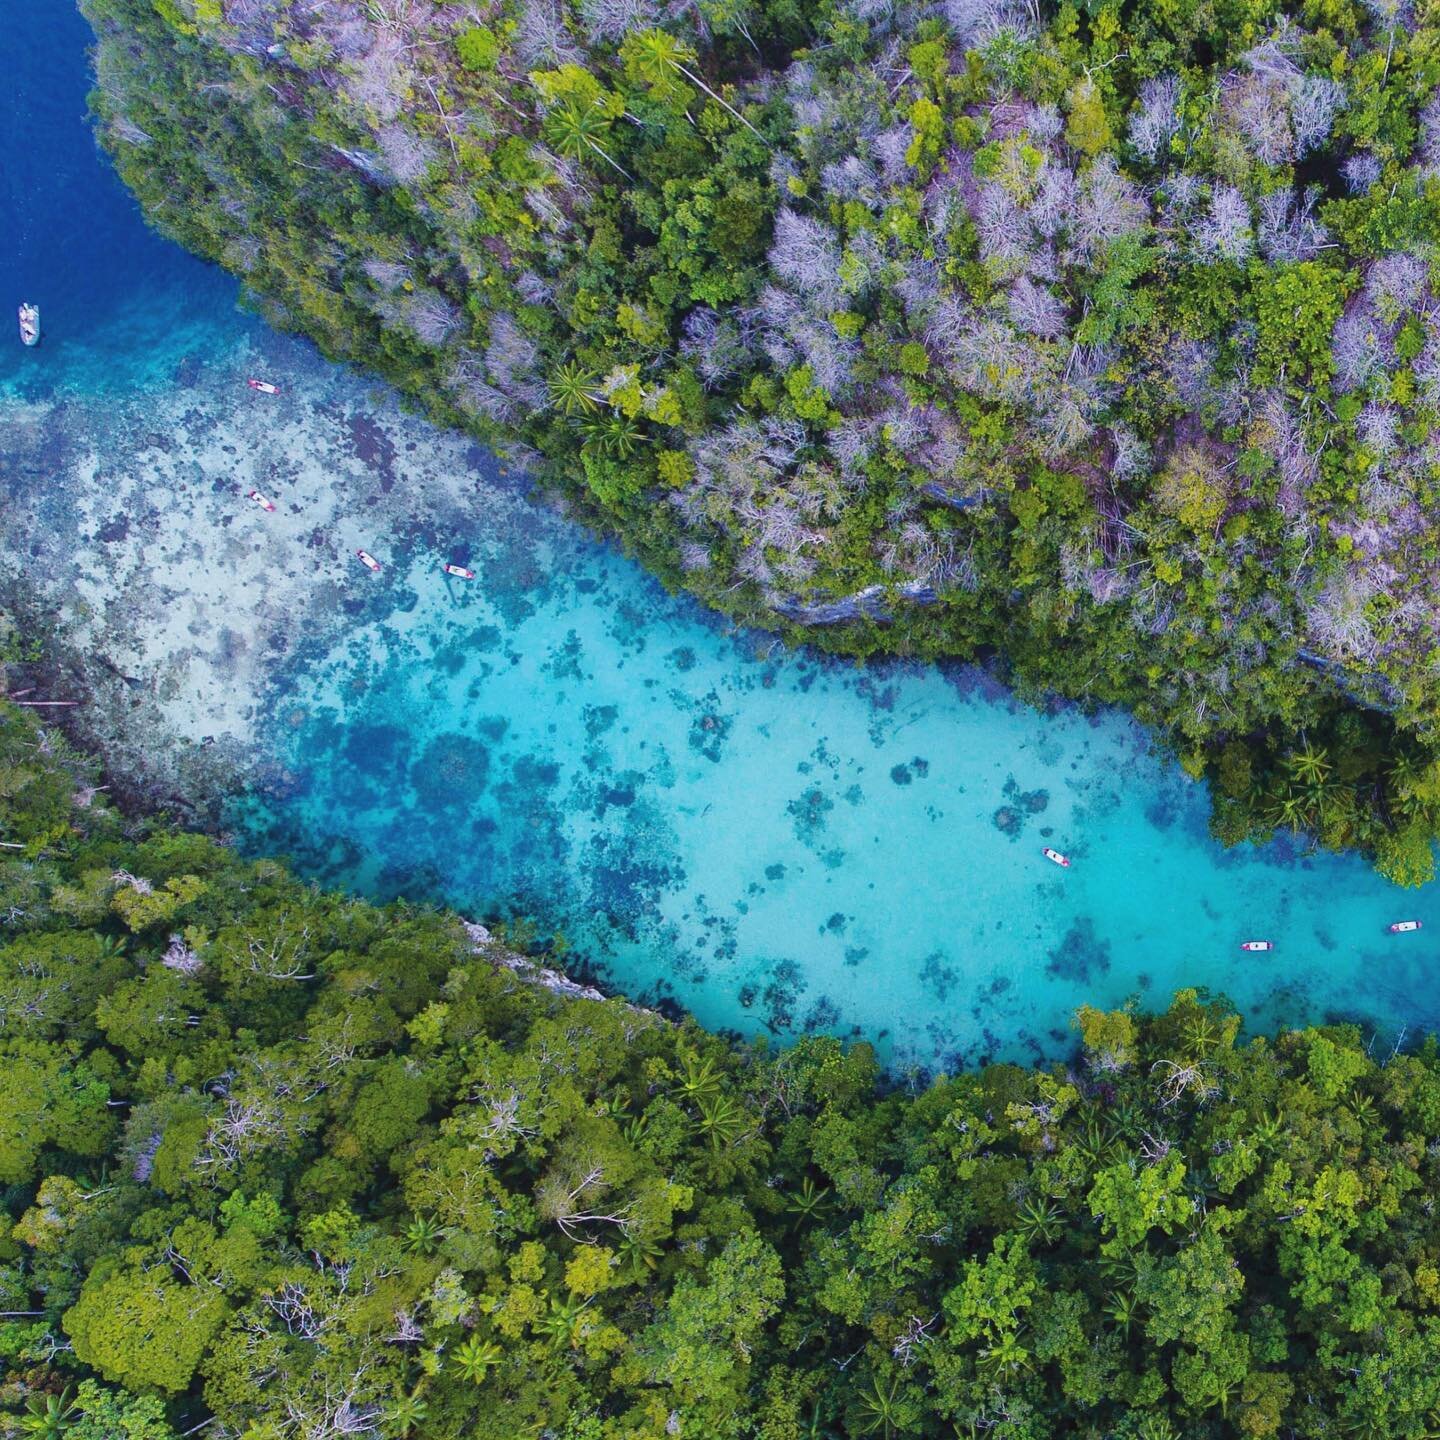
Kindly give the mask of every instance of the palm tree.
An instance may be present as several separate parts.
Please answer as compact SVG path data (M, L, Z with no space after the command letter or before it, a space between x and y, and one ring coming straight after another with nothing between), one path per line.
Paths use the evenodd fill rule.
M1191 1018L1186 1024L1184 1033L1186 1045L1190 1052L1198 1057L1203 1057L1206 1052L1216 1046L1219 1038L1214 1023L1208 1015L1202 1013Z
M1305 828L1308 820L1308 807L1305 795L1290 785L1272 800L1270 819L1273 824L1296 831Z
M633 177L605 150L600 142L608 138L613 120L597 97L587 106L582 106L574 100L567 100L547 113L542 124L546 137L559 153L570 159L581 160L589 150L596 153L625 178L633 182Z
M599 408L599 401L594 392L599 376L575 360L560 367L547 386L552 404L568 417L580 414L594 414Z
M811 1177L807 1176L802 1181L800 1188L788 1198L784 1209L795 1216L794 1226L797 1230L803 1222L819 1220L830 1207L830 1187L817 1187Z
M19 1427L22 1434L48 1440L60 1436L78 1424L80 1417L79 1411L70 1398L71 1393L68 1389L59 1396L33 1397L29 1400L26 1412L19 1420Z
M403 1438L424 1421L428 1412L428 1404L416 1394L401 1397L392 1404L386 1415L387 1432L391 1435Z
M994 1376L1007 1377L1034 1368L1030 1352L1021 1344L1015 1331L1006 1329L993 1345L982 1351L977 1360L977 1368Z
M1138 1440L1175 1440L1176 1434L1174 1427L1166 1415L1155 1413L1145 1415L1137 1430Z
M1093 1117L1087 1119L1084 1135L1077 1142L1077 1148L1091 1169L1100 1169L1114 1153L1117 1143L1117 1138L1113 1128Z
M1140 1306L1133 1293L1123 1290L1114 1291L1103 1307L1104 1312L1124 1333L1128 1334L1137 1317Z
M758 129L689 68L696 60L696 53L682 42L662 30L652 28L633 36L629 49L635 70L645 82L663 93L668 91L678 74L709 96L768 146L768 142Z
M563 1301L551 1298L549 1313L533 1323L535 1330L548 1336L552 1345L558 1347L563 1344L576 1349L580 1321L589 1303L572 1293Z
M1391 810L1406 820L1413 820L1428 815L1432 808L1430 803L1420 792L1425 766L1413 752L1401 750L1396 756L1387 773L1387 792Z
M721 1087L721 1075L712 1057L700 1059L693 1055L686 1055L684 1062L684 1071L680 1080L676 1082L675 1089L686 1100L697 1101L718 1095Z
M708 1099L703 1099L698 1103L699 1117L695 1123L697 1128L708 1137L712 1149L718 1150L734 1142L743 1130L747 1119L745 1111L736 1100L729 1096L722 1095Z
M643 1277L645 1271L655 1271L663 1254L663 1247L655 1241L635 1233L626 1233L621 1240L618 1251L622 1267L629 1276L638 1279Z
M1293 778L1306 784L1323 779L1330 774L1332 767L1328 759L1328 753L1324 747L1314 747L1307 738L1300 749L1291 753L1286 759L1285 764Z
M620 414L612 414L582 423L581 428L586 436L586 445L593 443L606 457L617 459L627 459L632 457L644 439L643 429L631 418Z
M427 1256L435 1254L447 1233L447 1229L432 1217L416 1215L412 1219L405 1232L403 1243L407 1251Z
M1060 1234L1061 1209L1054 1201L1032 1197L1021 1207L1015 1226L1030 1243L1038 1242L1045 1245L1053 1244Z
M491 1368L499 1363L504 1355L498 1344L471 1335L454 1351L454 1359L462 1377L478 1385L483 1381Z
M1346 1107L1352 1118L1364 1129L1368 1129L1376 1123L1378 1114L1374 1100L1356 1086L1350 1090Z
M1266 1115L1262 1115L1254 1124L1251 1134L1251 1138L1257 1149L1268 1153L1278 1148L1285 1134L1287 1128L1277 1112Z
M896 1434L899 1416L900 1383L897 1377L892 1376L883 1384L877 1375L870 1378L870 1388L859 1397L859 1405L865 1416L858 1430L864 1435L880 1434L887 1440Z

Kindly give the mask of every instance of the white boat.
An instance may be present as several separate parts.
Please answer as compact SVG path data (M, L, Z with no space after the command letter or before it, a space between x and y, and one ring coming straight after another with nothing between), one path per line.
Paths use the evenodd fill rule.
M1062 868L1069 868L1071 862L1065 855L1049 847L1044 847L1042 851L1044 857Z
M473 580L475 576L474 572L457 564L447 563L443 566L444 573L454 577L466 580Z
M1266 952L1271 951L1275 948L1273 942L1266 940L1248 940L1240 944L1241 951L1251 952Z
M1423 928L1420 920L1406 920L1390 924L1388 928L1390 933L1395 934L1415 932Z
M381 571L382 567L380 563L371 555L363 549L359 549L355 552L357 557L369 570L377 573Z
M26 346L33 346L39 343L40 335L40 314L38 306L23 301L18 307L18 320L20 337Z
M276 507L273 502L257 490L251 489L247 494L247 498L269 514L275 512Z
M248 378L247 383L251 389L267 395L275 396L281 393L280 387L274 383L254 378Z

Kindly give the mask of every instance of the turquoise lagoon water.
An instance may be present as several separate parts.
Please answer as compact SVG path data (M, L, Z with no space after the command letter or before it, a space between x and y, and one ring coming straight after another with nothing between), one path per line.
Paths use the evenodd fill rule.
M602 980L645 1001L673 1001L711 1025L790 1036L811 1030L868 1037L897 1065L937 1066L1058 1053L1068 1045L1067 1019L1080 1002L1117 1004L1133 994L1162 1005L1175 988L1196 983L1227 993L1264 1028L1326 1013L1364 1017L1387 1028L1440 1026L1430 938L1388 936L1386 922L1424 908L1352 860L1299 856L1288 845L1224 852L1206 836L1204 795L1123 716L1023 708L972 668L849 667L725 628L551 517L514 512L497 486L495 523L461 545L476 582L447 581L429 553L379 579L397 589L335 643L314 645L278 679L266 725L284 776L235 812L251 843L293 854L307 873L376 895L445 900L489 917L530 916L556 929ZM1274 938L1275 952L1251 957L1237 947L1245 937ZM1047 843L1073 858L1067 873L1043 859Z
M1074 1006L1139 996L1156 1005L1192 983L1228 993L1260 1029L1326 1015L1354 1016L1386 1032L1440 1028L1434 933L1389 938L1385 923L1406 914L1432 917L1432 891L1405 897L1354 860L1304 856L1287 844L1224 853L1206 836L1204 796L1122 716L1025 710L975 670L857 669L731 630L689 602L667 596L630 562L526 498L523 482L474 457L480 520L420 516L404 536L376 537L388 565L269 671L257 733L259 785L229 806L238 844L290 853L304 873L374 895L445 900L480 918L531 917L542 935L564 934L572 963L636 998L688 1007L707 1024L786 1038L810 1030L871 1038L894 1065L930 1067L1063 1053ZM95 154L83 119L85 26L58 3L10 16L22 82L0 94L0 127L28 141L0 152L0 200L22 221L0 241L0 300L39 300L48 336L38 352L0 343L0 407L67 395L103 439L103 394L193 385L195 368L247 346L279 368L320 362L235 311L235 284L146 232L132 202ZM1245 957L1237 944L1255 935L1278 941L1273 954ZM473 584L440 575L442 556L475 568ZM1063 874L1039 854L1050 842L1075 859ZM386 460L405 484L406 454Z

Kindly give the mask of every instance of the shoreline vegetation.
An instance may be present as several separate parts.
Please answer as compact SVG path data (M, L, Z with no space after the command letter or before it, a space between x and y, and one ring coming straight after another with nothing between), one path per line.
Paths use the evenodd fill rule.
M698 3L390 0L81 0L95 31L99 135L155 226L236 273L268 320L382 375L439 421L466 429L526 465L589 522L619 535L655 573L736 617L847 655L1002 656L1020 693L1126 705L1212 783L1215 834L1230 843L1287 829L1366 852L1399 884L1429 879L1440 805L1435 594L1440 320L1432 269L1440 205L1440 62L1431 12L1404 4L1114 3L1028 7L995 0L883 5L866 0L702 0Z
M867 1045L810 1037L780 1052L524 978L526 962L478 926L402 901L381 908L299 883L274 861L244 861L212 839L113 811L89 762L32 713L0 705L0 1434L94 1440L173 1440L203 1432L236 1440L430 1440L935 1437L1403 1437L1422 1440L1440 1423L1440 1046L1383 1049L1347 1023L1247 1038L1224 1001L1186 990L1161 1014L1080 1009L1069 1063L884 1080Z

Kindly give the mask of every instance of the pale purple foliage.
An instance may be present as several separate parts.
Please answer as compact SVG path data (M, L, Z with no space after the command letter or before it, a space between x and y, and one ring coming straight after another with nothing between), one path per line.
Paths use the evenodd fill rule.
M1180 404L1188 410L1201 410L1215 398L1212 379L1216 353L1213 344L1196 340L1183 340L1170 350L1167 359L1167 372Z
M743 329L741 320L722 316L708 306L691 311L685 320L679 349L682 355L691 360L706 387L715 388L744 367L750 354L747 331Z
M782 208L776 215L773 241L769 256L771 268L803 294L817 298L829 308L835 308L839 292L838 270L840 259L839 239L830 228L818 220L800 215L788 208Z
M1337 387L1347 391L1362 387L1372 378L1385 370L1389 357L1389 346L1384 327L1371 307L1364 303L1347 308L1336 322L1332 336L1332 359L1335 366Z
M964 47L982 47L1003 33L1009 33L1021 38L1029 37L1038 31L1040 22L1039 4L1035 0L944 0L943 12L958 42Z
M378 257L369 257L362 262L362 269L366 275L376 286L386 291L394 291L413 278L411 268L402 262L385 260Z
M906 266L904 272L891 288L904 303L907 314L913 316L925 313L941 294L941 276L937 265L933 261L923 259L911 260Z
M409 185L422 178L440 153L432 142L400 124L386 125L379 133L378 139L385 166L391 176L399 183Z
M1398 440L1399 417L1395 409L1372 402L1363 408L1357 422L1357 433L1363 445L1381 456L1389 455L1394 449Z
M562 0L522 0L514 40L517 57L525 68L551 68L583 62L583 53L566 28Z
M343 84L344 92L363 110L371 112L382 122L389 122L400 112L412 80L412 73L405 59L406 49L402 36L388 30L374 30L370 49L352 62Z
M1122 480L1132 479L1147 472L1151 468L1152 458L1150 446L1126 425L1116 424L1110 431L1113 453L1110 469L1115 477Z
M1313 150L1321 148L1329 136L1336 115L1344 106L1346 99L1345 88L1341 83L1327 76L1302 75L1290 84L1289 91L1291 118L1297 156L1302 158Z
M1298 204L1292 191L1280 189L1260 198L1259 205L1260 216L1257 231L1260 250L1267 260L1278 263L1296 262L1311 258L1328 244L1329 232L1314 214L1320 192L1318 187L1310 187Z
M390 320L407 328L421 343L439 348L460 326L460 312L450 300L434 289L418 288L412 291L377 297L376 308Z
M1405 252L1397 252L1380 258L1370 267L1365 279L1364 292L1374 305L1382 320L1392 325L1406 314L1418 310L1426 296L1429 277L1429 264L1419 256Z
M1431 98L1420 111L1417 117L1420 133L1418 154L1432 174L1440 170L1440 89Z
M1212 189L1208 214L1192 230L1194 244L1198 254L1243 262L1253 253L1255 241L1248 204L1238 189L1230 185L1216 184Z
M838 161L827 163L822 170L822 182L827 193L834 198L842 200L858 200L873 208L883 203L878 175L872 166L856 155L849 155Z
M1425 347L1413 363L1413 370L1421 390L1430 405L1440 407L1440 327L1433 316L1426 320L1427 338Z
M1139 233L1148 226L1148 212L1137 187L1119 172L1112 156L1104 155L1091 164L1083 179L1071 231L1072 244L1076 257L1084 264L1093 266L1098 263L1112 243L1121 238Z
M906 123L892 127L877 135L871 143L882 177L889 186L898 186L907 182L911 174L911 169L906 157L911 143L912 133L910 125Z
M1227 110L1235 125L1248 142L1251 152L1262 164L1279 166L1295 158L1295 139L1290 120L1286 85L1274 75L1252 74L1232 77L1227 87Z
M984 319L972 323L956 340L952 352L955 373L961 384L986 398L1009 404L1028 404L1044 369L1043 359L1032 346L1007 325L995 320Z
M525 270L517 277L515 283L516 293L524 303L532 305L541 305L549 302L553 295L553 284L532 270Z
M1148 164L1155 164L1168 149L1171 139L1179 132L1180 122L1178 107L1180 88L1179 78L1171 73L1146 80L1142 87L1138 103L1129 123L1129 141L1137 155Z
M579 8L585 31L593 44L617 45L630 31L649 27L656 23L658 16L657 8L648 0L580 0Z
M1368 151L1361 151L1349 157L1340 167L1351 195L1365 194L1380 179L1383 169L1381 162L1374 154Z
M1021 276L1010 289L1008 304L1010 318L1019 330L1050 340L1058 339L1065 331L1067 309L1048 287L1037 284L1027 276Z
M539 350L535 341L523 331L510 313L498 312L491 317L489 327L489 339L484 355L485 369L491 381L507 393L513 394L521 383L533 375L539 356Z

